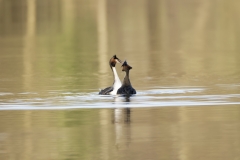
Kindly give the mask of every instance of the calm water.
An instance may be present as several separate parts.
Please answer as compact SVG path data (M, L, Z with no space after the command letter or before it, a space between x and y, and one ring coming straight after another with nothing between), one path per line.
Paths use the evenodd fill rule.
M131 160L135 159L198 160L240 160L240 44L239 2L231 1L203 1L181 0L177 2L172 0L71 0L0 0L0 160L65 159L95 159L110 160L114 159ZM126 59L133 68L130 72L131 82L138 94L131 97L98 95L99 89L110 86L113 81L111 70L108 64L109 58L115 54L122 60ZM119 76L123 80L124 75L118 63L117 68Z

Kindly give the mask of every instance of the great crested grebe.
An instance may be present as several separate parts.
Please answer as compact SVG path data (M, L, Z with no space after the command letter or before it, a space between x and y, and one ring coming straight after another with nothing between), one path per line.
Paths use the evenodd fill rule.
M121 60L118 58L117 57L115 54L110 60L109 63L110 67L112 70L114 77L114 81L113 85L104 89L99 92L100 95L107 95L111 94L112 95L116 95L117 91L122 85L122 84L119 78L115 67L116 63L121 63Z
M132 67L128 65L126 61L124 61L124 63L122 65L122 71L125 71L126 73L126 74L123 80L122 86L117 90L117 94L125 94L127 95L136 94L136 91L132 86L130 82L129 75L129 70L133 68Z

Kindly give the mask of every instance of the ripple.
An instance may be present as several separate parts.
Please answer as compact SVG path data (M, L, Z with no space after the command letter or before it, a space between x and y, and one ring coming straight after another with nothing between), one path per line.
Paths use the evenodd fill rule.
M190 93L201 92L205 90L204 88L187 88L189 89L185 88L187 89L155 89L144 91L138 91L138 96L140 93L140 95L155 94L173 94L186 93Z
M0 92L0 96L13 95L13 93L4 92Z
M120 108L149 107L166 107L197 106L208 106L233 105L240 104L240 94L206 94L212 89L205 87L191 88L187 87L179 88L165 88L161 87L163 88L144 90L140 90L137 95L134 95L130 97L119 96L105 95L98 95L98 92L82 92L78 93L57 91L52 91L47 94L41 95L41 93L25 92L21 93L21 96L12 96L9 98L0 100L0 110L46 110L50 109L50 110L86 108ZM4 95L13 95L10 93L1 93Z

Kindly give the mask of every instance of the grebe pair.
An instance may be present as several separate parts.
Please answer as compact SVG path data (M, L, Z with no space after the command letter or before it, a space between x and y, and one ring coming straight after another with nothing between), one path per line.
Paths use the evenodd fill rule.
M109 63L110 67L112 70L114 77L114 82L112 86L110 87L108 87L100 91L99 94L104 95L110 95L108 94L114 95L119 94L123 94L127 95L136 94L136 91L132 86L130 82L129 75L129 70L133 68L132 67L128 65L126 61L122 62L124 63L120 62L122 61L114 55L110 60ZM123 71L127 72L123 80L123 82L122 84L119 78L115 67L117 63L122 63L122 72Z

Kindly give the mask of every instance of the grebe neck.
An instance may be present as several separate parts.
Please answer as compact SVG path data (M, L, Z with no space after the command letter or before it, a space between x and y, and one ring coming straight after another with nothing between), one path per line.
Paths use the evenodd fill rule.
M127 70L123 81L123 85L127 86L131 86L130 80L129 77L129 70Z
M120 81L120 79L119 78L115 67L112 67L112 70L114 75L114 79L115 83L116 81Z

